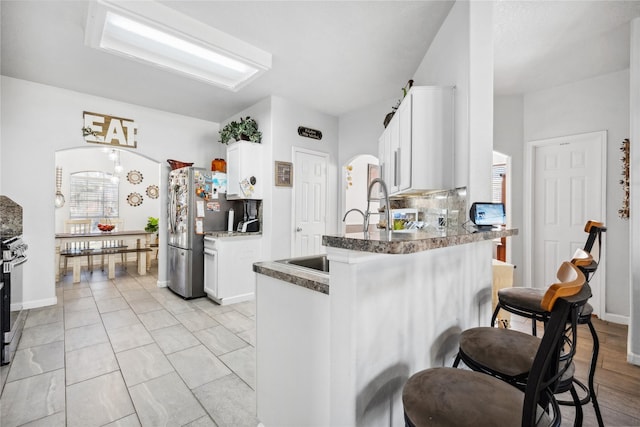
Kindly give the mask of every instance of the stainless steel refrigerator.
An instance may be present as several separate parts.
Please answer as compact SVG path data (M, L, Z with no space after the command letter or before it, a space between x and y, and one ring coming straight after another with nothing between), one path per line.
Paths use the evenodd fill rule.
M215 174L203 168L186 167L170 171L169 178L168 246L169 288L176 293L185 298L193 298L205 296L204 285L204 233L208 231L225 230L227 225L226 221L228 209L233 206L232 202L227 202L224 193L217 194L217 178Z

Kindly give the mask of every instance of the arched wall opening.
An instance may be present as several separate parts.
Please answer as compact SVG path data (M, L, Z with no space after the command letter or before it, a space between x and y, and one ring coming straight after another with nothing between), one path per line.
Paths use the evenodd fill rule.
M380 176L379 169L379 159L373 155L366 154L353 157L342 166L342 205L344 209L340 216L341 220L344 217L345 213L352 209L357 209L363 212L367 209L367 191L370 180ZM354 232L361 232L363 225L363 216L355 212L351 212L342 222L342 231L347 233ZM377 211L379 204L379 200L372 200L370 206L370 211Z
M144 230L149 217L158 218L163 217L162 206L166 206L166 189L161 176L162 166L158 161L137 153L126 150L107 146L102 147L82 147L59 150L55 152L55 167L62 170L61 192L65 198L64 206L55 208L55 233L62 233L65 229L65 221L71 218L71 197L70 178L72 174L79 172L98 171L117 177L118 194L117 209L117 217L123 224L124 230ZM152 261L158 260L158 275L161 282L161 272L165 271L166 257L162 255L162 244L157 247L160 252L157 257L153 254ZM161 219L158 234L159 242L164 242L166 237L163 228ZM135 254L129 254L127 261L134 260Z

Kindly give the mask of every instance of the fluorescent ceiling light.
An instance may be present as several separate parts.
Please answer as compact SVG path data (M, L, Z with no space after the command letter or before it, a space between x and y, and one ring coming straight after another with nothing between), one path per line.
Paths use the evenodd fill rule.
M85 36L85 44L89 46L135 59L176 72L234 91L238 90L271 68L271 54L169 8L152 1L138 2L120 2L97 0L90 5Z

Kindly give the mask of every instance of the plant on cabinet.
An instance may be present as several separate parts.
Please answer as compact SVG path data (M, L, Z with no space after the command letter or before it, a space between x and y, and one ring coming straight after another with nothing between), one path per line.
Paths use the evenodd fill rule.
M248 116L245 118L240 118L240 121L232 121L223 127L220 131L220 142L224 144L235 141L244 140L256 143L260 143L262 134L258 129L258 125L255 119Z

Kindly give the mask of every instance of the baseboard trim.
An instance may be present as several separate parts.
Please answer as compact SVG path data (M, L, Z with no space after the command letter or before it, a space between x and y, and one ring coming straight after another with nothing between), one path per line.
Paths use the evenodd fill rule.
M168 287L169 281L162 281L158 280L157 282L157 286L160 288L163 288Z
M58 301L58 297L51 297L53 298L49 298L43 299L24 302L23 301L22 308L23 309L31 309L49 306L56 305Z
M602 320L618 324L629 325L629 318L630 317L621 315L609 313L605 313L605 314L602 318Z
M635 354L631 352L628 352L627 355L627 361L632 364L639 366L640 366L640 354Z

